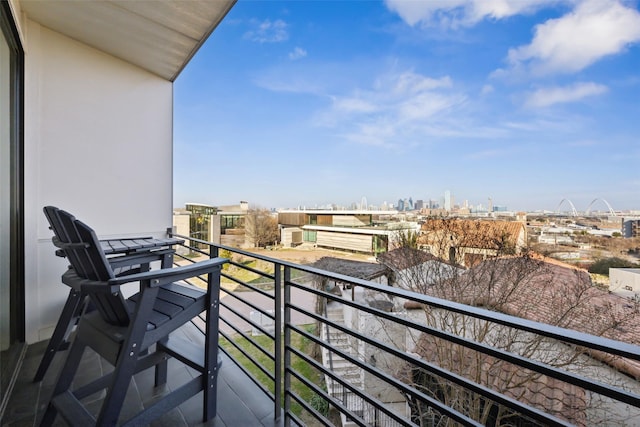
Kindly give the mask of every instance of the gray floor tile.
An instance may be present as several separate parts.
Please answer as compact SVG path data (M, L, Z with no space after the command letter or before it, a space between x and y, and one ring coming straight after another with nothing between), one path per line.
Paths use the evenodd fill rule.
M177 426L187 426L244 427L273 425L273 401L267 396L231 361L225 355L219 376L218 385L218 416L209 423L202 424L202 393L198 394L152 423L152 427ZM32 381L47 343L39 342L29 347L6 411L1 422L1 426L14 427L32 427L38 423L47 405L60 369L66 356L66 351L58 352L44 378L39 384ZM124 419L142 408L147 407L172 389L194 377L195 371L186 367L174 359L169 362L168 384L155 388L153 368L135 375L129 387L121 415ZM113 369L111 365L98 357L96 353L88 349L83 356L74 384L83 384ZM98 412L104 392L86 398L90 411ZM189 339L198 342L202 339L201 334L188 325L181 333ZM64 420L57 416L55 426L65 426Z

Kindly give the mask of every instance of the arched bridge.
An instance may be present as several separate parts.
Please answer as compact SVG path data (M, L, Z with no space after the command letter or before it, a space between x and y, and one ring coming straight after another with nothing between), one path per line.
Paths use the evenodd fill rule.
M592 207L595 203L599 201L603 202L606 206L608 210L609 215L613 216L617 216L615 211L609 203L605 199L601 198L596 198L590 202L587 208L584 212L585 215L590 215ZM571 210L571 216L578 216L578 212L571 200L564 198L559 203L555 210L556 213L560 213L560 207L566 202L570 206Z

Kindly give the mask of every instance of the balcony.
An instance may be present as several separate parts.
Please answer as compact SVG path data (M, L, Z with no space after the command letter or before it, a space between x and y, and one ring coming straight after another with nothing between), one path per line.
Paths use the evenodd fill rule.
M201 257L225 256L233 259L224 271L220 319L220 345L224 355L219 381L217 426L336 425L352 426L451 425L627 425L640 423L640 384L629 375L640 370L640 346L536 322L477 307L468 306L376 282L262 256L179 235L193 245L179 247L174 261L180 264L195 262ZM40 343L30 346L2 425L31 425L46 404L55 372L55 365L41 384L30 383L44 346ZM137 374L122 416L164 392L152 387L152 373ZM193 398L152 425L200 425L200 399ZM110 369L88 353L80 370L89 377L97 369ZM195 342L203 339L198 318L179 332ZM470 328L487 328L490 324L494 337L477 340ZM186 368L169 365L174 378L190 375ZM467 325L466 333L452 333L455 321ZM425 313L438 317L438 322L427 322ZM420 307L415 315L405 307ZM538 344L534 352L526 351L534 342ZM55 356L58 365L65 353ZM504 337L512 337L508 345L504 345Z

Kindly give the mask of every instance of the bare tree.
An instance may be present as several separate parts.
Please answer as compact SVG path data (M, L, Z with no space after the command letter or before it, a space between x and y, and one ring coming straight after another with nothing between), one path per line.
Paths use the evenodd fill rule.
M437 229L432 222L428 239L420 238L420 244L429 246L430 253L443 255L446 260L425 259L424 252L404 249L402 265L396 265L394 276L398 285L420 293L563 327L621 340L619 332L636 328L638 308L634 303L614 304L605 292L593 286L586 272L550 263L523 248L518 255L507 236L482 235L483 225L461 233L459 224L447 219L439 221ZM415 345L413 351L426 360L454 373L578 425L592 424L623 425L628 422L630 414L621 411L608 400L579 388L431 335L415 333L413 338ZM556 367L577 372L597 372L602 361L596 360L597 354L585 354L584 349L573 347L529 333L444 310L425 306L422 311L425 323L434 328ZM468 390L422 369L409 366L404 379L434 398L486 425L537 425L510 410ZM446 426L456 424L431 408L407 397L415 422L424 425ZM459 268L459 248L473 248L480 257L469 269ZM622 380L606 378L620 387L628 386ZM607 363L614 366L617 361L610 358Z
M264 247L278 242L278 227L277 220L269 210L264 208L251 208L247 213L245 219L245 233L246 239L254 245L254 247Z

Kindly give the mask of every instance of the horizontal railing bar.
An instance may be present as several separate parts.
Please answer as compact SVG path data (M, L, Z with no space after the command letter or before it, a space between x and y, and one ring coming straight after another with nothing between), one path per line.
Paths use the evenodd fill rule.
M362 280L301 265L300 269L325 277L339 280L369 289L396 296L472 317L511 327L577 345L614 354L636 360L640 360L640 346L593 335L509 315L494 311L462 304L401 289ZM318 294L318 290L302 285L290 280L284 284ZM339 296L333 295L329 299L344 302Z
M231 328L239 335L252 344L260 351L266 356L270 358L271 360L275 360L274 355L255 341L246 335L244 331L241 331L236 325L232 324L225 319L221 317L220 319L227 325ZM268 337L271 338L273 341L273 337Z
M258 329L264 335L268 337L275 342L275 337L268 331L262 327L254 323L241 314L234 311L234 313L239 317L245 322L250 324L254 328ZM238 333L243 334L244 332L239 329L239 327L234 324L230 320L225 317L221 315L218 319L222 321L227 325ZM232 311L234 310L229 307L222 306Z
M341 303L385 319L411 327L420 331L505 361L531 370L536 372L597 393L627 403L636 407L640 407L640 396L620 388L616 387L557 368L543 363L478 342L466 339L450 333L413 322L409 322L378 309L360 304L349 300L337 300ZM348 328L331 322L327 318L324 322L347 334L368 342L363 334L357 333ZM336 295L315 289L311 292L324 297L331 298ZM311 317L318 316L299 307L291 306L294 310ZM380 341L373 340L379 344L372 344L384 350L393 349ZM469 383L459 384L468 387Z
M258 293L268 298L273 299L273 295L272 295L265 291L253 285L249 284L234 277L226 273L221 273L221 277L223 277L228 279L240 285Z
M238 296L237 294L233 293L229 293L228 295L247 306L254 309L259 312L271 319L275 321L275 315L270 313L266 310ZM229 306L225 304L225 307L229 308L232 312L233 311ZM223 301L224 300L221 300L221 305Z
M325 426L329 427L333 427L335 425L325 417L314 408L307 403L307 402L300 398L294 393L290 391L286 391L284 392L292 398L309 413L319 422ZM292 416L296 414L291 413Z
M262 260L274 263L281 263L281 261L276 259L267 257L237 248L215 243L208 241L174 233L169 233L170 236L184 239L203 244L210 246L216 247L220 249L225 250L245 256ZM183 243L181 246L185 246Z
M330 405L340 410L343 414L347 415L355 422L359 425L366 427L367 425L362 418L353 412L348 408L342 405L337 404L337 401L316 385L308 381L305 377L298 375L295 371L288 369L289 372L296 378L314 391L318 395L322 396ZM305 403L302 403L298 396L290 390L287 390L286 393L307 409L310 407Z
M296 414L290 411L289 412L285 414L285 420L284 425L287 426L301 427L305 427L306 425ZM293 425L290 421L288 422L287 423L287 419L293 420Z
M221 335L232 345L239 351L248 359L252 362L252 364L262 371L273 383L275 379L273 374L258 361L254 357L249 354L242 348L224 332L220 331L219 334Z
M236 366L243 371L246 376L256 385L274 402L275 399L274 395L261 383L243 366L225 349L221 347L219 347Z
M170 234L173 236L188 239L199 243L206 244L211 247L216 246L222 249L226 249L232 252L240 253L249 257L256 259L261 259L261 257L249 252L237 250L236 248L227 247L220 245L212 245L211 242L207 242L203 240L190 238L176 234ZM241 269L247 270L267 279L274 280L275 276L269 273L239 263L230 259L227 264L233 265ZM209 256L210 254L198 248L184 244L179 244L182 246L190 250L204 255ZM240 284L251 287L252 286L244 282L241 282L234 278L222 272L221 275L227 278L235 281ZM181 259L186 260L192 263L197 262L187 257L176 253L175 255Z
M487 321L544 336L577 345L618 355L640 361L640 346L593 335L512 316L497 312L440 299L395 288L387 287L394 290L390 291L381 286L374 287L372 283L365 287L420 302L432 306ZM331 294L288 280L284 285L289 285L344 304L351 305L349 300L343 299L339 296ZM364 282L352 277L352 281Z
M535 419L560 426L569 426L570 424L535 408L525 405L518 401L501 394L461 376L419 359L370 337L360 334L357 338L406 361L410 361L419 366L476 393L523 413ZM393 384L399 388L404 389L405 385L398 385L396 379L381 371L361 362L350 355L323 342L311 335L291 325L294 330L319 344L360 367L370 372L389 384ZM316 314L308 312L306 314L314 319L327 324L350 335L354 336L348 328L330 321ZM422 398L426 397L429 402L431 398L409 387L405 392ZM297 311L297 307L289 307Z
M373 374L378 378L404 392L418 398L436 408L441 412L445 413L449 417L467 425L479 425L475 421L440 402L426 395L420 391L405 384L387 373L360 361L349 354L331 346L318 338L290 324L291 330L294 330L308 339L316 343L365 370Z
M338 382L343 386L347 387L352 392L365 401L375 407L379 407L381 411L399 422L404 424L403 418L386 408L382 402L374 398L369 396L347 381L338 376L332 371L327 369L315 360L302 353L293 347L289 347L289 350L297 356L313 366L324 374L328 374L333 380ZM292 369L288 369L294 376L298 377L297 372ZM328 399L333 399L333 396L327 395Z
M247 266L236 262L235 261L231 261L228 263L242 269L247 270L262 277L267 278L274 282L275 279L275 275L270 273L265 272L252 267Z
M180 246L184 247L190 251L191 252L196 252L202 255L209 256L209 253L206 252L201 249L191 246L185 244L181 244ZM177 257L181 259L191 261L189 262L195 263L196 261L186 256L180 254L176 252L175 254L174 252L174 257Z

